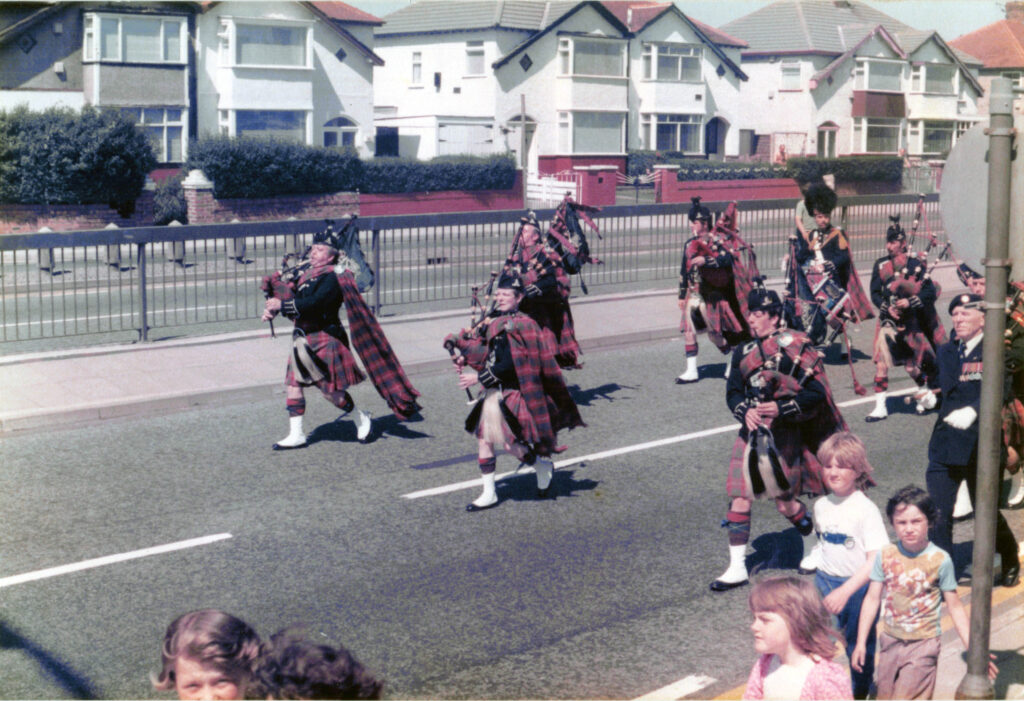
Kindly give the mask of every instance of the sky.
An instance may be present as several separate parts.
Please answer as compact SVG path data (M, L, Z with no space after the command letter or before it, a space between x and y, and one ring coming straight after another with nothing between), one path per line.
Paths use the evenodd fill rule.
M919 30L934 29L947 41L1004 18L1005 1L999 0L865 0L868 4ZM697 20L717 27L769 4L770 0L677 0L676 4L683 12ZM350 4L381 17L411 4L414 0L345 0Z

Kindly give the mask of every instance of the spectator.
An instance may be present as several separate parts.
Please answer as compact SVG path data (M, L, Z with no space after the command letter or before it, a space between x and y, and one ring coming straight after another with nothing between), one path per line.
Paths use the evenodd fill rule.
M888 502L886 512L899 541L883 547L876 556L870 577L871 583L861 609L857 642L850 659L853 670L862 671L866 668L866 644L870 627L874 627L884 591L876 684L878 699L931 699L935 685L941 633L940 608L943 600L964 646L968 646L969 627L966 613L957 593L953 565L949 554L929 541L928 532L937 515L937 508L931 496L921 488L911 485L898 491ZM993 662L989 664L989 677L994 680L998 670Z
M218 610L208 609L187 613L177 618L167 627L161 652L162 670L153 681L154 687L160 690L176 690L179 699L242 699L251 671L251 665L258 652L260 641L255 631L242 620Z
M383 682L375 678L344 648L315 643L294 632L285 630L274 635L261 648L247 693L250 698L272 699L380 699Z
M858 626L863 599L867 591L870 574L877 551L890 542L879 509L867 497L863 490L873 485L872 472L863 443L849 431L831 435L822 445L818 452L825 484L830 493L815 502L814 513L819 549L815 585L823 598L826 609L837 617L838 627L845 637L847 653L852 652L857 640ZM865 670L851 673L854 699L866 699L870 688L874 667L875 634L872 626L866 640Z
M829 615L818 593L810 582L793 576L764 579L755 585L750 594L749 603L754 619L751 625L755 649L761 656L754 664L744 692L743 699L852 699L850 677L845 668L832 660L837 651L835 643L838 633L830 626Z

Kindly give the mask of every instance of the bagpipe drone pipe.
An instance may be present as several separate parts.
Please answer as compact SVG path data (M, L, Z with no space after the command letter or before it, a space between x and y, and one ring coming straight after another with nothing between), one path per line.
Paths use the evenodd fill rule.
M567 193L557 208L549 226L548 235L548 243L561 259L563 267L569 275L579 274L581 287L584 294L589 294L582 276L583 265L590 263L600 265L604 262L591 255L590 248L581 221L585 222L601 240L602 238L598 227L589 214L599 212L600 208L575 202Z

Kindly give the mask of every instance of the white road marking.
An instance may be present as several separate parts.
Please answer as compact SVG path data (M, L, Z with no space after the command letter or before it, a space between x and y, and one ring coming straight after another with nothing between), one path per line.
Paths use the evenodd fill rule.
M0 588L57 576L140 558L196 547L231 538L231 533L221 533L123 553L86 560L76 563L48 568L31 572L0 578Z
M62 325L93 322L102 319L129 319L137 313L135 309L116 314L109 314L81 317L54 319L39 319L9 324L3 324L0 328L14 328L28 326L39 326ZM215 309L231 308L236 305L226 304L183 308L163 309L150 312L154 316Z
M553 462L556 469L572 465L693 440L723 433L738 431L738 424L731 424L700 431L617 448ZM403 498L414 499L439 495L480 486L483 482L479 478L403 494ZM523 467L519 470L500 473L495 476L495 481L501 481L519 474L533 474L533 467ZM838 407L849 407L876 401L873 396L865 396L839 403ZM888 396L902 396L917 391L916 386L907 389L890 392Z
M675 701L689 695L693 694L714 683L716 679L703 675L690 675L673 683L637 698L633 701Z

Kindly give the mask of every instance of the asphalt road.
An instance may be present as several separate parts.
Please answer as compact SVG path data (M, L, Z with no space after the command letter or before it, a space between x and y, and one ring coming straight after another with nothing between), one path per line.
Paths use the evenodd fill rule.
M682 343L675 341L586 355L586 367L567 375L588 426L561 436L568 447L554 481L556 500L535 501L532 474L499 481L500 507L472 515L463 510L479 488L460 484L477 476L473 439L464 433L465 397L450 374L417 379L423 398L423 421L401 424L382 414L384 406L368 385L355 389L356 401L377 413L372 444L358 445L351 421L334 422L335 410L311 394L306 427L314 442L305 450L277 454L268 446L287 431L283 400L116 421L89 428L3 440L0 479L0 694L4 698L155 698L146 676L157 669L161 636L168 621L186 610L209 607L228 609L266 634L299 623L318 639L344 644L386 683L387 696L406 698L635 698L683 679L700 678L698 697L710 697L745 681L753 656L745 589L714 595L706 586L726 565L724 473L736 426L724 403L723 363L713 348L701 343L707 379L681 387L671 381L682 370ZM864 424L871 397L843 411L868 446L880 485L869 494L878 505L906 482L924 483L926 441L934 419L907 414L894 398L888 422ZM754 504L751 563L761 572L792 572L798 561L799 537L769 502ZM214 542L30 581L13 581L12 575L218 534ZM828 367L838 402L854 400L845 363ZM1019 539L1024 536L1021 512L1007 512ZM512 458L500 456L499 474L515 468ZM860 361L861 382L868 382L871 363ZM957 539L970 538L970 522L958 526ZM676 437L676 442L649 447L640 444ZM864 348L869 331L866 324L857 342ZM908 384L894 372L894 390ZM619 448L614 456L585 458Z

